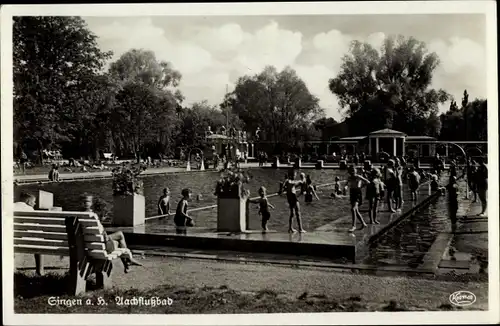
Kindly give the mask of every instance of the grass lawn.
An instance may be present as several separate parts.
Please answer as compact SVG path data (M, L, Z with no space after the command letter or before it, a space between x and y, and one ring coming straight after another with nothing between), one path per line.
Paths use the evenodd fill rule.
M224 285L217 288L206 286L200 288L163 285L152 290L143 291L139 290L122 290L114 289L107 291L102 290L91 292L87 295L79 297L58 294L56 290L52 295L46 295L29 298L25 298L19 295L15 298L15 313L98 313L135 314L188 314L255 313L284 313L307 312L344 312L383 311L461 310L449 304L443 304L432 308L402 305L393 300L386 302L369 302L358 296L353 296L342 301L326 295L310 295L306 292L297 297L281 295L272 290L263 290L256 292L239 291L231 289ZM44 286L54 289L59 288L64 277L52 274L45 277ZM36 288L36 282L25 279L30 285L31 289ZM139 300L134 305L133 298ZM142 296L142 305L138 303Z
M133 268L129 274L123 274L120 262L116 263L113 275L113 290L93 290L93 280L89 280L88 293L78 298L64 293L64 286L67 261L56 259L47 262L47 276L36 277L31 266L35 264L32 255L19 255L27 257L16 257L16 266L19 270L14 275L14 308L16 313L141 313L149 314L218 313L270 313L368 311L443 310L460 310L449 304L448 296L458 290L469 290L477 296L477 304L465 308L475 310L487 310L487 279L471 279L460 277L442 277L438 279L424 279L416 277L380 276L351 273L342 273L329 269L313 269L255 264L241 264L187 259L159 258L148 257L143 260L144 267ZM116 300L139 298L149 298L172 299L171 305L118 305ZM81 298L82 303L66 307L63 300ZM50 297L59 299L61 304L49 305ZM106 305L97 304L103 298ZM86 304L88 298L92 304Z

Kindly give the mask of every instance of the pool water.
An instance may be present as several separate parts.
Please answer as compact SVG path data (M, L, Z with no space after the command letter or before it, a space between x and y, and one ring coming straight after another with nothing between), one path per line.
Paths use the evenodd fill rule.
M154 216L158 214L157 207L157 202L162 192L163 188L168 187L171 192L171 211L174 211L177 203L181 197L180 193L183 188L190 188L194 194L188 208L199 208L216 204L216 197L214 193L216 183L220 176L218 172L207 171L192 173L155 175L144 176L144 195L146 199L146 216ZM54 193L54 206L63 207L64 210L80 210L80 196L85 193L97 196L106 201L112 209L113 204L112 179L95 179L82 181L23 185L15 186L15 195L17 199L21 191L26 191L36 193L37 189ZM332 191L332 187L320 188L318 194L322 200L314 202L310 205L303 205L304 218L304 227L314 228L334 219L337 211L344 209L343 205L333 207L333 201L328 197ZM270 194L277 192L279 188L279 184L284 178L286 170L261 169L249 169L253 179L244 186L251 191L251 196L255 197L260 186L265 186ZM289 212L285 197L269 197L269 201L277 208L271 211L272 216L269 224L271 228L288 221ZM345 180L346 172L338 170L304 170L303 172L311 176L314 184L334 183L336 175ZM191 212L198 226L216 227L216 208ZM250 228L260 229L260 218L257 213L258 205L250 205ZM201 195L200 200L196 198Z

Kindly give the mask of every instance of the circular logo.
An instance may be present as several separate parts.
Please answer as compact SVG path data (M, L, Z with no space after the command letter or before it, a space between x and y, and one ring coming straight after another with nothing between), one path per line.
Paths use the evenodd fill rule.
M449 298L450 303L457 306L466 306L471 305L476 302L476 297L472 292L466 291L458 291L453 293L452 293Z

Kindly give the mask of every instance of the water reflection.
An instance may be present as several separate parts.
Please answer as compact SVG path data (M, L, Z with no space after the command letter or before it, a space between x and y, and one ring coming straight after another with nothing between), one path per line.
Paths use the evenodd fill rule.
M415 215L408 218L400 224L391 229L381 238L379 242L370 247L364 262L369 264L388 265L406 265L414 267L422 262L424 257L439 233L449 231L450 223L448 216L446 196L442 196L438 200L422 210Z

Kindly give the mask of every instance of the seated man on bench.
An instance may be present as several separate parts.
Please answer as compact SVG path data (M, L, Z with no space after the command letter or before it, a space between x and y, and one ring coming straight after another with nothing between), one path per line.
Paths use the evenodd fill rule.
M115 232L108 235L101 223L99 223L99 228L102 235L103 233L106 243L106 252L111 253L119 248L126 249L126 250L120 257L124 266L124 272L128 274L129 266L143 266L141 263L134 259L131 252L128 248L125 239L124 235L122 231ZM84 210L88 212L93 212L93 196L84 196ZM96 214L95 217L99 218Z
M22 192L20 195L20 201L14 203L14 211L32 211L36 210L34 208L36 204L36 197L32 194L26 192ZM35 254L36 272L37 275L43 275L43 271L40 266L44 265L43 264L43 256L39 254Z

